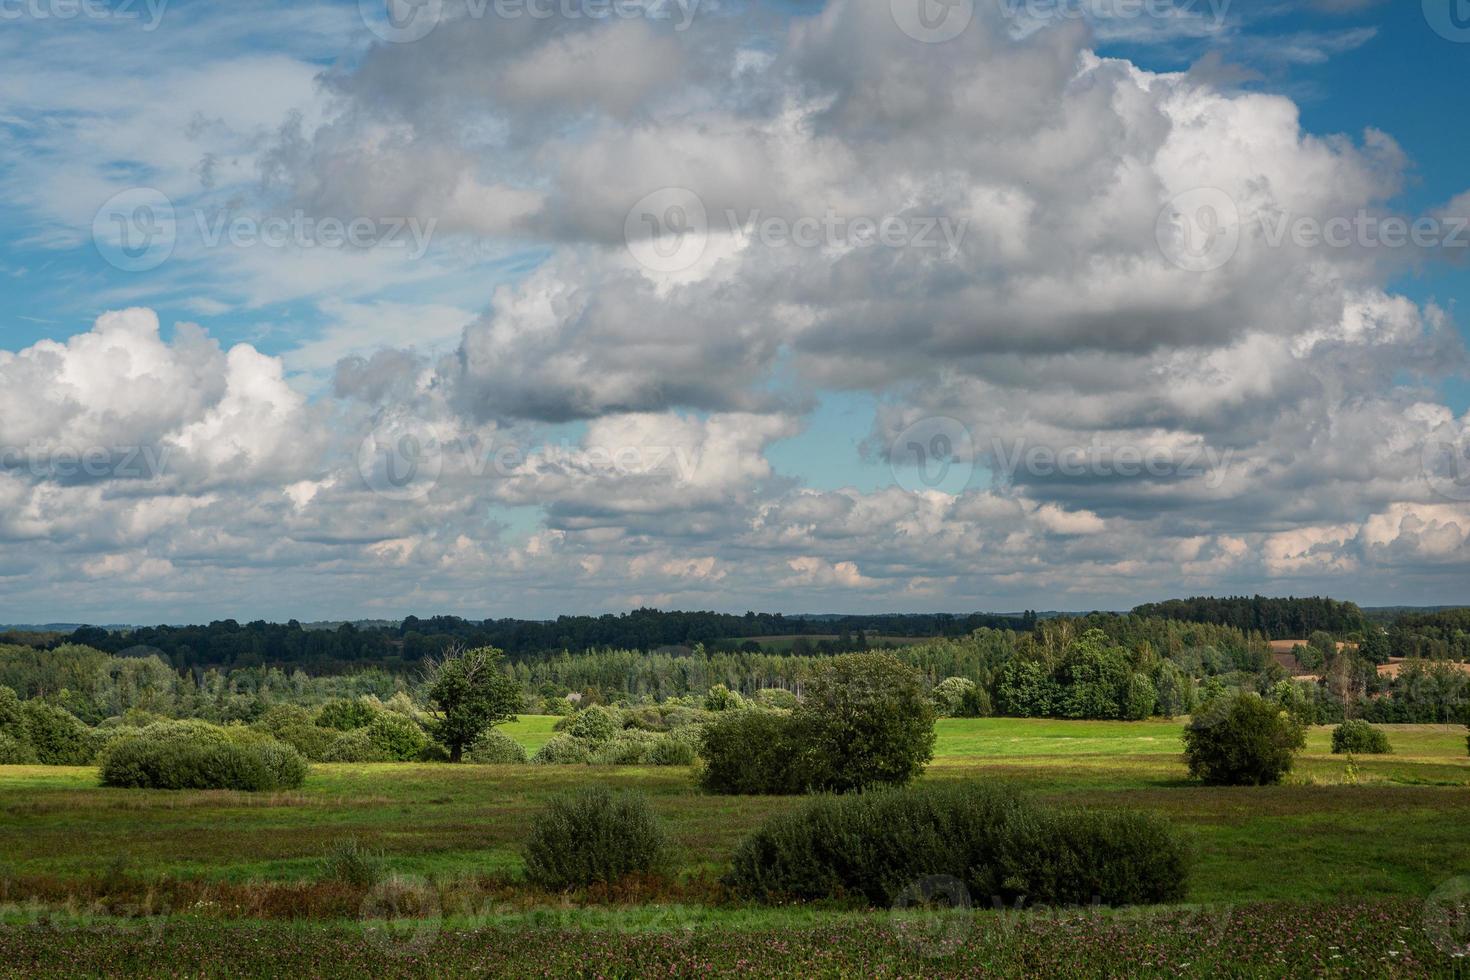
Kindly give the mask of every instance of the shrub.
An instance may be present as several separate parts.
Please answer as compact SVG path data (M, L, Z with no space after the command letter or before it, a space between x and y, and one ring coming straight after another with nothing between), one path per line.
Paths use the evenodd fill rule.
M776 816L738 845L726 882L739 894L766 901L857 896L875 906L889 906L915 883L932 876L950 876L963 882L976 903L1027 901L1032 904L1142 904L1178 901L1184 897L1188 866L1187 852L1180 837L1158 818L1139 814L1076 811L1040 806L1011 793L970 784L943 784L904 789L883 789L855 795L816 797L799 809Z
M323 755L322 761L340 763L370 763L391 761L389 754L371 739L365 728L340 733L332 742Z
M934 686L931 696L937 714L944 717L963 717L966 698L977 687L971 679L960 677L950 677Z
M91 738L89 728L67 710L33 698L20 704L21 724L24 735L23 741L29 745L41 765L90 765L96 760L96 747Z
M325 703L318 712L315 722L320 727L344 731L367 727L380 713L375 707L360 699L335 699Z
M591 748L595 748L616 737L623 728L621 715L617 709L596 705L579 712L570 723L567 730L568 735L585 743Z
M361 888L369 888L377 884L383 879L385 870L382 852L369 850L360 843L356 837L347 837L336 842L322 861L322 875L325 879Z
M737 692L731 691L725 684L716 684L709 689L704 700L704 709L713 712L722 712L743 709L746 705L745 699Z
M1295 753L1305 746L1304 727L1276 704L1249 691L1231 697L1219 698L1206 705L1184 729L1185 752L1191 776L1212 785L1263 785L1277 783L1291 768Z
M464 762L476 764L523 764L527 762L527 753L523 746L514 739L502 732L492 728L482 733L465 751Z
M535 822L524 852L528 880L547 888L562 889L585 886L597 882L613 882L630 873L658 871L663 865L667 852L666 838L642 794L614 793L598 785L554 798Z
M840 655L814 667L802 701L792 716L803 761L800 779L810 788L843 792L880 784L903 785L921 773L932 756L935 737L934 716L920 673L888 653Z
M418 761L429 763L451 762L452 758L448 749L437 742L429 741L419 755Z
M601 765L644 765L650 762L654 745L660 740L656 734L633 730L625 730L616 737L604 743L592 752L592 762Z
M655 741L649 753L648 763L658 766L692 766L696 761L697 755L694 745L685 740L665 735Z
M762 707L774 709L792 710L797 706L798 700L793 692L784 688L764 688L757 691L754 699L756 704Z
M1391 750L1386 733L1362 720L1349 720L1336 727L1332 734L1332 753L1337 754L1351 753L1358 754L1389 754Z
M539 765L556 764L588 764L591 760L591 754L586 744L566 734L552 736L531 758L531 763Z
M368 739L392 760L409 761L417 759L430 740L416 721L400 714L380 713L366 728Z
M792 716L756 710L726 713L704 727L699 752L705 763L699 777L700 784L709 792L725 794L758 794L775 795L801 792L802 782L798 773L796 723Z
M24 717L21 707L21 702L13 689L7 686L0 685L0 732L7 733L17 740L24 740Z
M300 787L308 770L305 761L293 749L275 742L252 745L134 737L121 739L109 748L102 762L102 781L105 786L164 789L227 789L253 791Z
M36 754L29 744L18 739L8 732L0 730L0 765L16 765L35 764L37 760Z

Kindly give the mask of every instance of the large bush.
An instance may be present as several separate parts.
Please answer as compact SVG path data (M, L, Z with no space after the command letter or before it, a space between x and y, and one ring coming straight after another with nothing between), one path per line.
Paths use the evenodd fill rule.
M393 761L391 755L372 739L366 729L357 729L339 733L323 754L322 761L336 763L372 763Z
M107 749L102 762L102 781L104 785L117 787L167 789L226 789L256 791L300 787L307 772L307 763L294 749L272 740L247 745L206 740L193 742L183 738L151 738L141 735L119 739Z
M920 673L887 653L839 655L814 667L800 703L792 715L801 756L799 780L809 788L843 792L883 784L903 785L921 773L932 756L935 737L933 711Z
M338 735L337 729L315 725L313 713L302 707L294 705L277 705L269 708L251 727L270 735L282 743L290 745L307 758L316 761L324 761L325 754Z
M360 699L335 699L325 703L317 713L316 724L320 727L344 731L367 727L381 712L371 704Z
M764 901L852 896L885 907L925 878L948 876L963 882L974 903L1086 904L1131 905L1178 901L1184 897L1188 868L1187 850L1181 838L1159 818L1143 814L1080 811L1037 805L1008 792L969 784L943 784L814 798L797 810L774 817L737 847L726 882L739 894Z
M418 759L430 740L416 721L404 715L388 713L381 713L375 717L366 729L369 740L393 761L410 761Z
M546 888L563 889L615 881L631 873L659 871L667 854L667 840L642 794L614 793L599 785L554 798L535 822L524 851L527 879Z
M793 716L757 710L725 713L703 727L699 754L705 762L699 776L701 786L711 792L725 794L756 794L775 795L801 792L802 784L797 765L798 741Z
M38 761L34 752L29 744L18 739L8 732L0 730L0 765L11 765L34 764Z
M573 764L588 764L591 760L591 753L585 743L568 735L553 735L531 758L530 763L540 765Z
M1295 754L1305 746L1304 727L1275 703L1249 691L1230 697L1216 698L1193 716L1184 733L1185 752L1191 776L1212 785L1264 785L1277 783L1291 769Z
M1358 754L1389 754L1391 750L1386 733L1362 720L1348 720L1334 729L1332 735L1332 753L1337 754L1351 753Z
M618 709L595 705L581 711L569 722L566 730L569 735L586 744L590 749L594 749L618 736L623 729L622 717Z
M70 712L41 700L33 699L20 703L22 739L16 739L29 745L38 762L45 765L90 765L95 761L96 747L91 737L91 730Z
M527 754L525 749L519 742L502 732L492 728L482 733L465 751L463 761L475 764L522 764L527 762Z

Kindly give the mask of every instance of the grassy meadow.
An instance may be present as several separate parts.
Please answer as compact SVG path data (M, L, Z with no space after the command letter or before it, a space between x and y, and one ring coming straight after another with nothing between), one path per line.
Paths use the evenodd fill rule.
M450 971L579 973L574 950L589 944L603 950L606 975L735 970L739 960L827 975L966 974L981 970L1030 975L1129 971L1165 974L1245 955L1261 974L1315 973L1318 953L1326 972L1415 975L1453 972L1459 963L1423 924L1427 897L1470 867L1470 760L1460 726L1387 726L1394 754L1348 760L1329 754L1329 729L1315 729L1287 784L1268 788L1207 788L1186 780L1177 721L1127 723L954 718L940 722L936 757L925 778L1008 781L1046 798L1088 807L1145 809L1163 814L1188 833L1197 854L1186 909L1059 913L986 910L917 920L835 904L758 909L724 896L717 880L741 836L797 799L704 796L685 769L415 764L318 764L300 791L261 794L103 789L89 768L0 767L0 922L0 972L41 969L74 939L91 954L54 961L97 973L174 968L186 973L352 972L347 964L388 974L434 961ZM676 844L676 874L593 893L553 896L521 883L519 847L537 810L551 794L593 780L646 791ZM429 912L372 926L374 897L322 879L321 860L334 843L350 835L382 852L392 873L434 892ZM555 718L529 716L505 729L532 750L550 737ZM1085 962L1071 957L1076 948L1107 949ZM472 937L497 934L492 956ZM789 946L792 958L771 957L772 942ZM951 934L990 939L954 943Z

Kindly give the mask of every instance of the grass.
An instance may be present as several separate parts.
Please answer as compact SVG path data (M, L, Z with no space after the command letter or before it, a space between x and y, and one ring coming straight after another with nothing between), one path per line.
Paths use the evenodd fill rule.
M473 913L464 929L527 929L536 920L559 934L575 924L613 942L612 962L635 964L662 955L627 936L711 927L724 937L704 950L714 966L760 952L730 937L781 928L783 939L805 948L812 935L828 929L866 942L873 913L731 907L711 889L739 839L770 815L798 802L782 798L705 796L694 789L688 769L645 768L317 764L299 792L260 794L104 789L88 768L0 767L0 906L39 897L52 910L100 900L110 911L123 893L218 918L234 921L304 917L321 925L309 942L333 950L343 941L329 923L356 917L362 893L322 881L322 859L347 836L383 857L385 874L457 882L456 901ZM1080 805L1145 809L1162 813L1193 837L1198 855L1188 901L1239 909L1257 903L1379 903L1396 917L1456 874L1470 874L1470 767L1461 726L1386 726L1394 755L1357 758L1356 785L1348 780L1345 757L1330 755L1330 728L1314 729L1287 785L1265 788L1210 788L1188 783L1180 756L1180 722L1105 723L973 719L941 721L930 778L1011 781L1045 797ZM645 790L675 844L678 881L616 894L555 897L521 886L519 849L530 821L549 795L592 781ZM849 974L909 972L901 943L842 961ZM505 730L533 751L553 733L554 717L524 716ZM124 932L108 955L143 971L151 954L134 950ZM46 945L33 935L0 929L0 963L24 962L5 950L23 934L36 950ZM1018 952L998 966L1032 974L1049 970ZM282 961L275 966L317 973L312 960ZM502 910L486 920L487 902Z

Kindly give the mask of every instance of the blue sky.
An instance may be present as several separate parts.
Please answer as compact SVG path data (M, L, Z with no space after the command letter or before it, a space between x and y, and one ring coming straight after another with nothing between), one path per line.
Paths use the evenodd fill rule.
M1223 267L1184 273L1153 232L1171 204L1205 188L1246 212L1267 199L1316 221L1356 211L1455 217L1470 208L1464 75L1470 35L1439 23L1433 2L1184 0L1135 6L1110 0L976 0L959 35L930 43L904 27L908 1L696 5L687 31L659 17L496 19L450 0L427 38L385 42L375 5L171 2L132 18L19 18L0 39L11 94L0 97L0 263L2 448L53 456L97 445L167 447L180 463L154 485L0 469L12 520L0 526L0 551L27 555L22 572L0 581L0 619L187 618L220 612L222 587L264 616L600 611L644 602L719 608L1049 608L1128 604L1174 591L1323 591L1371 602L1450 602L1459 594L1470 527L1459 483L1428 472L1428 438L1456 438L1470 409L1466 251L1264 251L1247 237ZM814 251L718 225L736 211L796 223L835 213L962 220L965 236L948 255L830 241ZM445 445L515 445L518 464L496 470L452 452L424 494L395 500L361 472L364 446L422 423ZM645 270L623 218L671 189L709 207L693 267ZM1005 447L1167 454L1170 466L1145 478L1006 470ZM273 219L371 221L366 248L323 247L314 230L280 247L209 236L236 218L254 232ZM162 195L172 249L131 269L108 228L139 217L139 194ZM904 451L958 443L970 454L927 481ZM672 472L675 449L690 456L673 482L602 459L607 449ZM86 609L54 597L80 582ZM137 374L120 382L102 366L125 361ZM1193 473L1180 459L1216 459L1213 472Z

